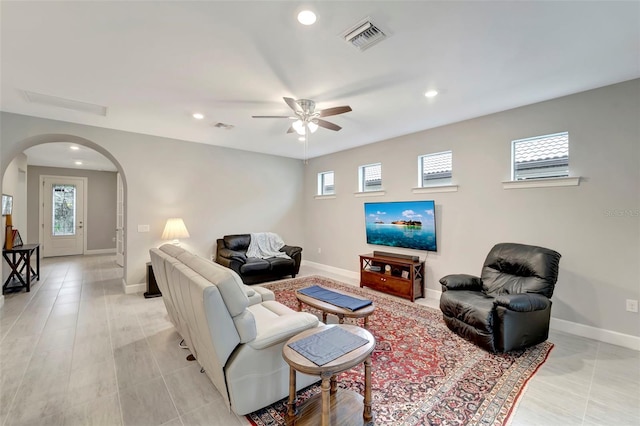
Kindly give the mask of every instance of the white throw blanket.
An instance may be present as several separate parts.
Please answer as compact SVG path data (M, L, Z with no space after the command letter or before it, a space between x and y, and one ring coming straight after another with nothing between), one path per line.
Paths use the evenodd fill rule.
M269 232L264 232L260 233L251 233L251 237L250 244L247 250L246 257L255 257L265 259L275 257L290 258L286 253L279 251L285 244L279 235Z

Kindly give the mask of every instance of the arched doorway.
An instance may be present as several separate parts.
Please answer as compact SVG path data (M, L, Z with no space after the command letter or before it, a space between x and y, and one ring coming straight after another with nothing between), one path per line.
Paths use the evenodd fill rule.
M30 148L38 145L57 143L55 144L64 143L77 145L99 153L112 163L117 172L118 178L118 185L121 192L118 196L116 201L117 205L116 211L117 221L117 225L120 229L119 238L116 237L117 247L121 248L123 253L126 249L126 239L124 231L126 227L127 180L122 167L118 160L108 151L98 144L88 139L82 137L66 134L43 134L34 136L18 141L14 141L10 148L2 154L2 176L4 177L11 162ZM117 256L121 262L120 264L123 268L123 273L126 277L127 266L126 261L126 256ZM40 240L42 236L30 236L31 241Z

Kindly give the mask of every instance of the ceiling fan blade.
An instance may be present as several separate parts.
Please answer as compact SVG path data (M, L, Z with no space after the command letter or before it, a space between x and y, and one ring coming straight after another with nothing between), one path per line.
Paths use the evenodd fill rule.
M292 127L294 126L290 126L286 133L294 133L295 131L296 130Z
M340 106L338 107L334 107L325 109L320 111L320 117L324 117L336 115L341 114L352 111L351 107L349 106Z
M320 119L317 119L312 121L318 125L319 126L328 129L336 131L340 131L341 127L333 123Z
M297 112L301 110L299 106L294 99L286 97L283 97L284 100L287 104L293 111Z
M285 116L252 116L252 118L285 118L296 119L295 117Z

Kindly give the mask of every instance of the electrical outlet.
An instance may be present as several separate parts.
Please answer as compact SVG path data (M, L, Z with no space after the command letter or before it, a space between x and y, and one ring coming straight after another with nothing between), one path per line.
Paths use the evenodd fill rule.
M630 312L634 312L637 313L638 311L638 300L630 299L626 299L626 311Z
M149 232L150 228L149 229L149 225L138 225L138 232Z

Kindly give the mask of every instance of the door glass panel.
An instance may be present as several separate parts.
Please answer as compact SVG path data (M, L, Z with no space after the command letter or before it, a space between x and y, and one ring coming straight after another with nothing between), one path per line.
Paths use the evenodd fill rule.
M69 185L53 184L53 197L52 232L53 236L72 236L76 234L76 185Z

